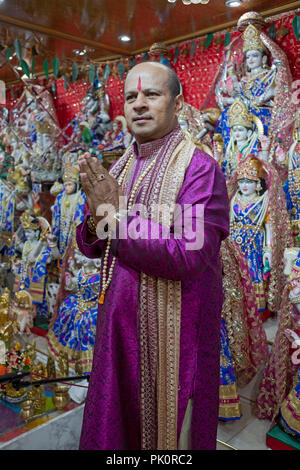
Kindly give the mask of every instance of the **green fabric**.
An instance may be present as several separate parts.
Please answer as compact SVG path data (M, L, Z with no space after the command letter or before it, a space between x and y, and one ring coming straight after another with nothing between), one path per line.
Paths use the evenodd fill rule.
M300 450L300 443L298 442L289 435L282 430L281 429L278 425L275 425L267 434L267 436L269 436L295 449Z

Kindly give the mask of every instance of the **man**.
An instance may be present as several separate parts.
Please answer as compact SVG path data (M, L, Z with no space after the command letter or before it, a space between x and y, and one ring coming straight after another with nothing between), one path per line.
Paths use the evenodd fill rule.
M136 65L129 71L125 83L125 116L135 141L108 173L97 160L86 154L80 161L81 180L89 208L82 223L77 229L77 242L81 251L88 257L102 257L101 288L93 365L85 408L80 449L215 449L218 414L220 318L222 303L222 282L219 252L221 242L228 234L228 199L223 175L214 159L195 147L185 136L177 121L183 104L178 78L171 69L159 63L147 62ZM170 218L166 212L159 213L162 206L170 208Z

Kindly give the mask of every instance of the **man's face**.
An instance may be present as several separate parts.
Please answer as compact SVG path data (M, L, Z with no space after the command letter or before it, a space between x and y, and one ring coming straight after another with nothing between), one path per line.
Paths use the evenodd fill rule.
M170 94L168 83L168 73L165 69L154 64L144 63L133 68L128 75L125 84L125 100L124 111L128 126L134 136L139 144L151 141L162 137L169 133L177 124L177 118L182 108L183 99L180 94L173 100Z

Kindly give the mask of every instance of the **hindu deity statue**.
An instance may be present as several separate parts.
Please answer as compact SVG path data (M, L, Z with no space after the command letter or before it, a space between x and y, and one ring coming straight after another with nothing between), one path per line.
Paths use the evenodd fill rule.
M113 150L118 148L122 149L126 149L129 145L132 139L132 137L127 128L126 119L122 116L117 116L113 121L111 130L106 133L101 143L98 147L100 150L105 151Z
M24 243L20 241L19 251L21 251L21 256L15 255L16 257L12 261L12 269L15 274L14 291L16 296L19 291L28 291L32 299L32 307L34 311L34 317L37 317L37 320L44 319L48 319L49 314L46 296L47 275L48 275L47 265L51 260L50 252L47 241L47 237L51 231L50 225L44 217L38 217L25 210L20 219L23 230L25 235L25 239Z
M178 117L178 121L181 127L188 137L193 140L196 146L204 151L213 157L212 142L210 133L214 131L214 127L220 114L218 109L209 109L200 111L194 107L187 103L184 103L182 111Z
M68 150L83 146L86 150L94 151L101 144L104 137L111 129L112 125L109 113L109 101L108 96L103 86L96 87L94 83L88 90L82 102L82 106L80 110L71 121L72 128L72 132L69 143L67 145Z
M75 245L73 255L69 258L62 282L64 282L64 289L65 295L61 302L57 314L53 317L52 325L47 334L48 345L50 354L57 360L60 352L66 352L70 367L80 369L81 374L90 373L95 339L95 333L97 317L100 276L99 272L100 260L89 259L82 255Z
M284 284L284 279L282 271L283 255L283 250L291 243L288 224L288 217L284 202L284 196L278 174L271 164L267 164L257 158L250 156L239 164L228 186L230 197L230 237L240 248L247 260L256 294L257 306L262 318L267 319L271 312L276 312L280 301L280 290ZM284 219L286 226L279 230L282 225ZM236 188L235 193L232 188Z
M33 181L38 183L41 182L53 182L60 176L61 164L59 157L59 154L57 146L57 142L53 133L53 129L48 121L45 119L42 121L36 121L36 139L30 159L31 167L31 176Z
M0 297L0 341L3 341L5 346L9 350L13 336L17 329L15 323L11 317L11 294L10 290L6 287Z
M229 114L230 107L237 98L243 102L249 112L259 118L263 125L264 135L270 138L271 159L280 133L283 148L286 152L291 143L291 128L296 107L291 98L293 91L292 85L293 81L288 59L282 49L269 37L263 31L265 21L262 16L254 12L249 12L240 18L237 26L241 34L234 38L226 50L224 59L219 69L212 87L203 103L203 108L218 106L222 112L216 127L216 134L230 135Z
M224 300L222 310L222 317L220 334L221 338L220 359L219 404L219 420L228 421L242 418L242 405L237 387L243 387L249 384L265 361L267 356L268 347L266 335L257 307L255 290L247 260L239 246L229 237L221 244L221 258L223 277Z
M273 422L277 422L283 430L294 437L300 436L300 410L299 357L300 313L300 251L299 247L292 247L285 250L284 257L285 263L284 270L286 277L286 283L282 292L281 301L278 319L279 320L275 338L259 385L254 411L257 417L261 419L267 419Z
M245 160L251 154L256 155L259 151L259 157L268 160L268 142L265 137L263 125L259 118L253 114L249 112L247 107L238 97L229 108L228 117L228 127L225 128L223 134L215 133L213 137L214 147L214 157L219 163L226 179L230 178L233 172L239 163Z
M300 443L300 338L299 334L291 330L286 330L286 333L291 342L291 348L294 350L291 356L291 360L293 365L298 367L297 371L295 374L293 382L293 387L283 402L280 407L279 415L277 419L279 425L286 433L290 435ZM299 301L299 290L298 292L298 303Z
M300 221L300 114L297 112L293 134L293 142L287 154L288 174L287 180L284 184L284 189L287 201L287 209L289 213L292 231L294 239L294 244L299 247L300 243L299 237L300 233L300 229L299 225Z
M12 243L12 239L15 228L15 216L16 194L14 186L11 181L3 180L0 183L0 218L1 222L0 229L0 250L3 260L5 260L9 254L8 251Z
M58 194L52 207L52 232L50 235L48 240L53 259L57 259L61 265L61 263L67 247L72 235L74 227L81 223L83 217L83 213L85 202L85 196L80 186L79 174L79 170L76 166L72 166L67 163L65 167L63 178L64 189Z
M33 321L36 315L36 312L33 306L32 298L29 292L25 290L21 290L16 292L14 297L13 302L11 309L11 316L16 326L17 332L21 334L30 334L33 326Z

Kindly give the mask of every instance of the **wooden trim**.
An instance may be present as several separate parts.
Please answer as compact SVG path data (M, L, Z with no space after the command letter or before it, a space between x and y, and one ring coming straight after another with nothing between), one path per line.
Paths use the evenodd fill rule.
M38 32L52 37L63 39L88 46L93 46L91 47L105 49L112 52L119 54L122 56L127 55L131 55L133 54L129 51L116 47L89 39L76 36L56 30L52 29L39 25L14 18L4 15L0 14L0 22L5 23L22 28L27 30L32 31Z
M191 33L173 38L162 42L167 45L186 41L187 40L204 36L209 33L213 33L237 26L237 20L233 20L231 21L207 28ZM281 13L291 11L297 8L300 8L300 1L295 1L287 4L260 12L259 13L264 17L274 16ZM150 50L150 46L144 48L133 51L131 55L136 55Z

